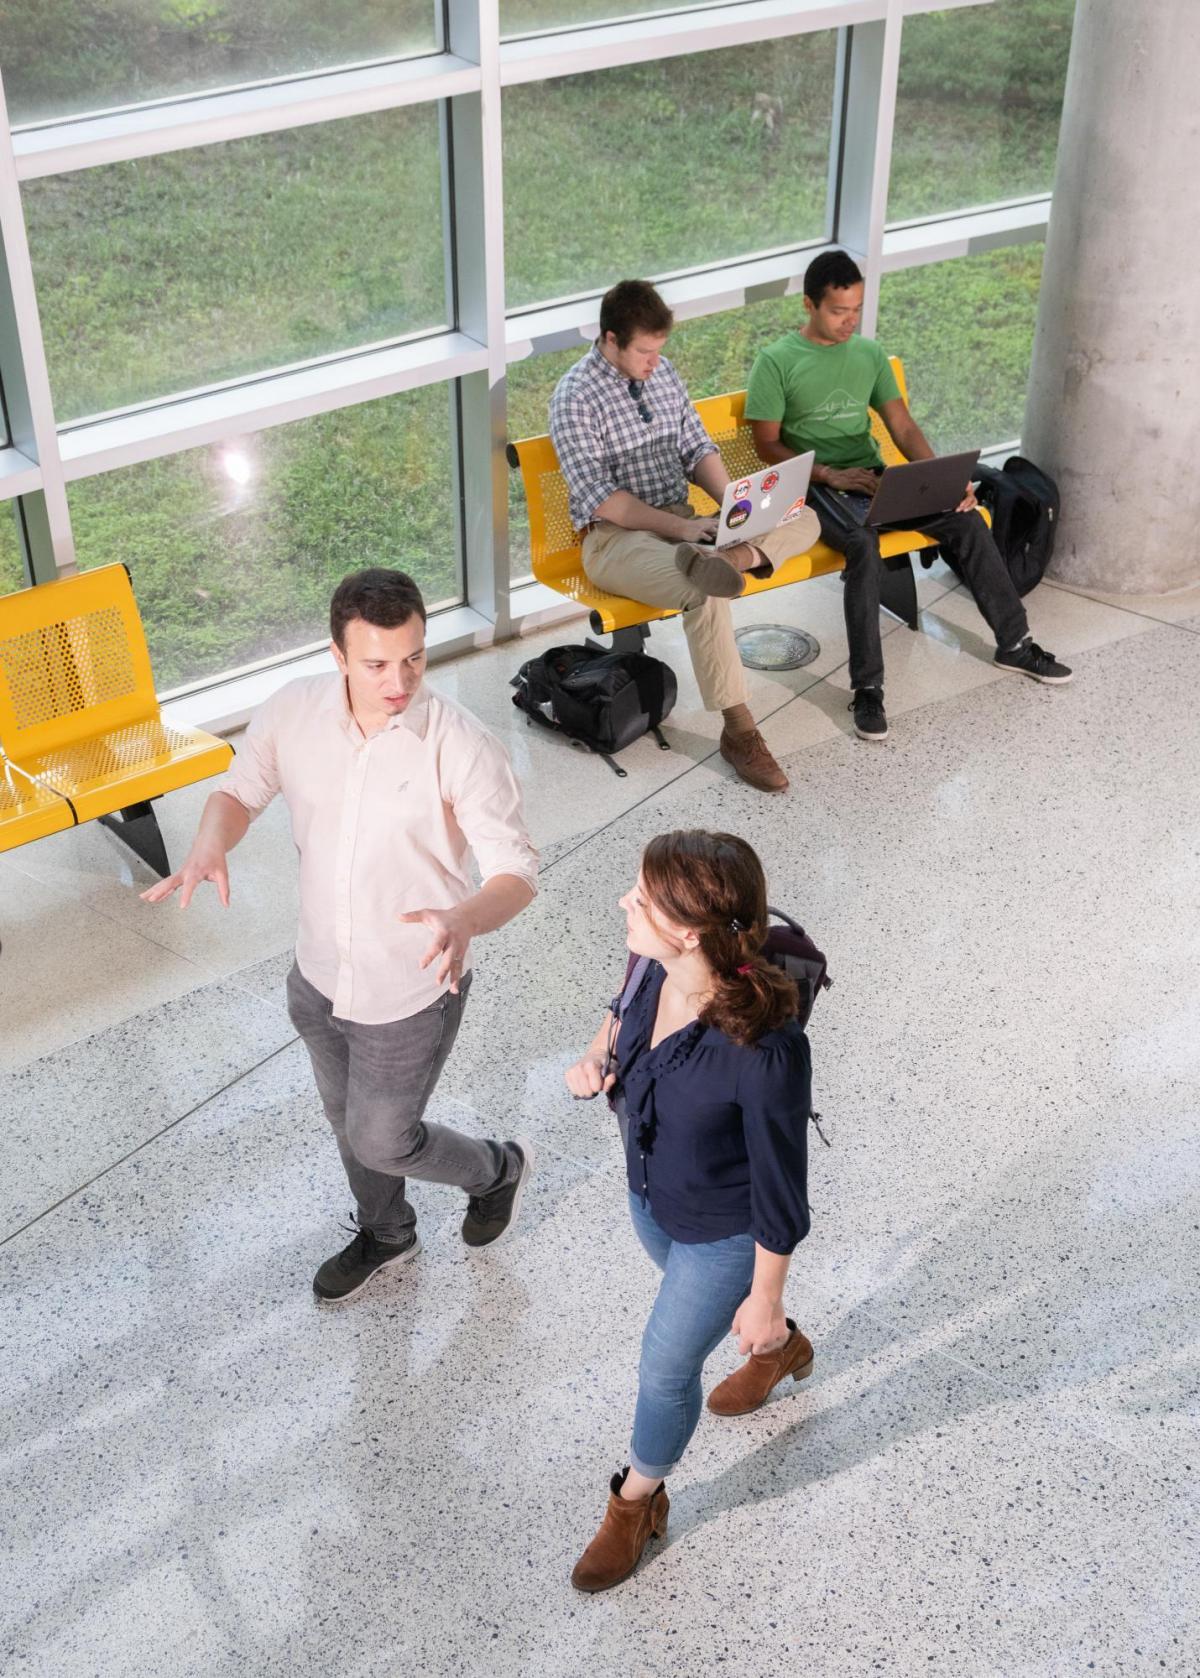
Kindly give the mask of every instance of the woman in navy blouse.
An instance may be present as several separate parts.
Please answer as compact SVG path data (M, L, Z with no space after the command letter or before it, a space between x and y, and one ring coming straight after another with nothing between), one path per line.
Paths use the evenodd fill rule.
M577 1098L608 1092L623 1122L632 1224L663 1278L643 1338L629 1468L613 1478L604 1522L571 1574L576 1589L598 1592L631 1574L650 1536L664 1536L669 1508L664 1479L680 1460L700 1417L702 1365L731 1330L749 1361L710 1394L709 1408L726 1416L757 1408L780 1379L802 1379L812 1369L812 1346L784 1314L783 1293L792 1249L808 1232L806 1129L810 1106L810 1048L796 1017L798 997L792 981L761 953L767 929L766 885L759 857L744 840L728 834L681 830L650 841L636 886L622 899L630 951L639 958L622 1006L615 1004L585 1055L565 1074L568 1087Z

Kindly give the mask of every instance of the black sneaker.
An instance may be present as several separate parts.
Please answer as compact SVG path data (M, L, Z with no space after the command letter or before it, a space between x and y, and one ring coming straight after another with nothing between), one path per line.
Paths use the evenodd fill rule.
M888 727L883 701L883 691L879 688L862 688L854 690L854 696L847 708L853 710L855 731L859 737L868 740L881 740L887 737Z
M1054 656L1037 645L1031 638L1027 637L1016 649L1008 651L998 649L994 658L995 665L1005 671L1022 674L1043 683L1062 685L1071 682L1073 673L1071 669L1056 660Z
M343 1301L358 1293L378 1272L408 1261L420 1251L420 1239L414 1230L405 1242L397 1243L379 1241L367 1230L357 1229L351 1242L343 1249L321 1265L313 1281L314 1294L320 1299L328 1301Z
M505 1148L514 1152L520 1163L519 1173L503 1186L483 1195L470 1197L467 1212L462 1225L462 1238L468 1246L478 1248L493 1244L510 1229L516 1219L526 1184L533 1168L535 1157L533 1146L525 1137L505 1143Z

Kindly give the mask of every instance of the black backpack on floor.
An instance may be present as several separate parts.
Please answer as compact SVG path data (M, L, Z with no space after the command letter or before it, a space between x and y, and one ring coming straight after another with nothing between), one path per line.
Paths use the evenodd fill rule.
M527 661L512 680L513 702L532 721L566 736L573 744L603 757L622 779L627 775L612 756L646 733L653 733L663 751L671 748L658 727L674 706L678 688L673 670L662 661L640 652L615 653L581 646L552 648L540 657Z
M1019 595L1024 596L1040 583L1053 554L1060 509L1059 491L1056 482L1027 459L1018 455L1009 458L1001 471L978 465L975 472L978 500L992 515L992 534ZM954 564L947 554L947 564Z

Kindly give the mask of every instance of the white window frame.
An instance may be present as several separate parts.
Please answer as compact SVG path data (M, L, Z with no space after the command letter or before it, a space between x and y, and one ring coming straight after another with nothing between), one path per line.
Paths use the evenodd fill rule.
M0 374L13 436L0 453L0 501L18 502L27 568L35 583L72 570L75 560L66 489L78 479L431 384L448 385L455 403L454 498L465 603L430 617L430 650L441 657L577 614L579 609L536 583L511 583L507 517L506 378L508 363L591 341L597 330L599 292L507 312L505 304L501 111L503 88L657 59L837 30L826 236L818 241L654 277L680 320L798 293L807 261L830 242L851 250L869 275L863 330L874 329L883 274L1046 236L1049 194L889 226L887 198L903 21L921 13L988 4L993 0L738 0L502 39L498 0L445 0L443 50L11 129L0 84ZM21 203L22 183L52 175L431 102L439 111L449 329L363 347L61 425L56 423ZM206 683L171 701L173 710L226 724L320 653L302 650L294 657ZM482 261L458 262L460 249L482 254Z

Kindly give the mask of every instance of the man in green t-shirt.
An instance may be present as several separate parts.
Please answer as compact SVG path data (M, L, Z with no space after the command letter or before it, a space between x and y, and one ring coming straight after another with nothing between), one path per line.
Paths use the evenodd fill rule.
M870 428L870 409L878 412L901 453L910 461L933 458L934 452L902 399L887 355L876 342L856 336L865 288L862 273L845 251L828 251L815 259L805 273L804 287L805 324L764 348L755 359L744 406L760 457L774 463L812 449L816 457L808 503L820 518L822 538L846 556L844 605L856 732L864 739L881 740L888 732L883 700L883 659L879 623L881 566L878 535L863 524L884 463ZM1024 608L968 483L958 509L915 525L951 554L997 640L996 666L1046 683L1066 684L1073 673L1032 641Z

